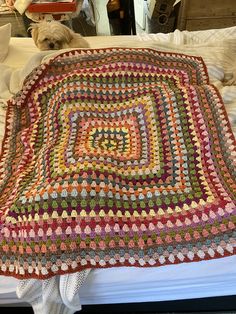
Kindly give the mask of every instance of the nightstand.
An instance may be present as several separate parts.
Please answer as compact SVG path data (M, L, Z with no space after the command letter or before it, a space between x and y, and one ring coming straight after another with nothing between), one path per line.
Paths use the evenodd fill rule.
M181 4L178 19L177 28L181 30L187 30L191 31L198 30L213 29L231 27L236 25L236 1L234 0L181 0Z
M14 37L28 37L27 32L25 28L24 22L22 17L18 12L6 11L2 11L4 12L0 12L0 26L10 23L11 23L12 27L11 28L11 36Z

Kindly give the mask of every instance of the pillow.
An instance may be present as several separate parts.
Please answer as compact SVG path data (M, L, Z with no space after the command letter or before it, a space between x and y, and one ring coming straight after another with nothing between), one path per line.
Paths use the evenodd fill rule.
M6 57L8 53L9 41L10 41L11 33L11 23L4 25L0 27L0 62L3 62Z

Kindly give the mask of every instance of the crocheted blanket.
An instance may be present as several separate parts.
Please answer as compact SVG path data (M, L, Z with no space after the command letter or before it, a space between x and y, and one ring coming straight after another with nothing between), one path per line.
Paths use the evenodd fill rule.
M88 268L100 268L122 266L155 266L205 260L233 255L236 251L235 224L236 183L235 176L236 153L235 142L222 101L215 87L209 84L206 68L202 58L146 49L113 49L77 50L61 54L36 68L27 78L23 88L8 104L6 131L1 157L0 190L0 214L1 218L0 251L0 274L24 278L45 278L58 274L74 272Z

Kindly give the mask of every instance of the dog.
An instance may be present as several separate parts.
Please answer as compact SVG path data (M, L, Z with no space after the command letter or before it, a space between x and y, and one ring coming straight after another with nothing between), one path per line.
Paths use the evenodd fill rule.
M50 50L58 50L68 48L88 48L89 46L88 42L79 34L74 32L66 26L57 21L43 21L31 24L30 28L31 34L35 44L41 51Z

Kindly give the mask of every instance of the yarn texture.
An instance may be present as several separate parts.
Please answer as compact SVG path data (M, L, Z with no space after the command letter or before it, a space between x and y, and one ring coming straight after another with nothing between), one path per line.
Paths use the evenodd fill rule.
M206 260L235 254L235 193L236 189L235 170L236 157L235 143L222 100L216 88L209 84L206 68L201 58L174 53L169 53L143 48L80 49L63 53L36 68L26 79L23 88L8 104L5 133L0 164L0 274L24 279L31 278L46 279L55 275L74 273L85 269L124 266L146 267Z

